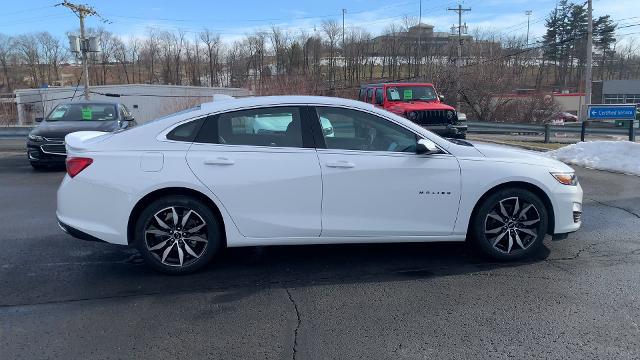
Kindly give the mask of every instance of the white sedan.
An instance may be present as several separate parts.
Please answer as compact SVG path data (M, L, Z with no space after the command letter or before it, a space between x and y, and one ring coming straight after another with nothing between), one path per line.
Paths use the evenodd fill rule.
M62 229L75 237L137 247L150 266L167 273L185 273L197 270L209 262L221 247L350 243L461 241L467 239L493 258L505 260L524 258L540 247L547 234L560 239L581 227L582 190L572 169L561 162L512 148L443 139L403 118L361 102L327 97L286 96L282 97L257 97L212 102L117 133L79 132L67 135L67 173L58 191L57 218Z

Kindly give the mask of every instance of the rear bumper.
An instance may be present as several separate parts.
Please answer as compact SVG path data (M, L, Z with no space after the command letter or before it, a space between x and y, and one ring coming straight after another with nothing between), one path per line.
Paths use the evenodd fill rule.
M68 175L64 177L57 194L57 205L56 216L63 229L73 236L82 239L98 240L110 243L127 245L127 227L133 199L130 193L123 191L125 187L118 184L111 186L103 183L86 180L81 174L72 179Z
M91 235L83 232L64 223L58 219L58 225L63 231L72 236L78 239L88 241L101 242L105 242L105 241Z

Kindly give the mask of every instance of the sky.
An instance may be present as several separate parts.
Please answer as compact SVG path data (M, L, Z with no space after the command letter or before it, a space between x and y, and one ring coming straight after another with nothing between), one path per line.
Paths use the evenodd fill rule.
M322 21L332 19L342 22L342 8L346 9L345 26L364 28L375 35L381 33L385 27L394 22L400 24L404 16L419 17L420 0L383 1L379 0L330 0L312 1L276 0L264 1L246 0L242 1L194 0L74 0L93 6L108 23L101 23L101 18L93 17L87 20L87 26L96 27L101 26L114 33L126 37L131 36L143 38L150 27L166 30L182 30L194 35L205 27L221 34L222 41L231 42L253 31L277 26L295 33L320 31ZM544 32L544 19L556 5L556 0L467 0L459 3L472 10L464 14L463 20L467 23L470 32L477 30L503 35L527 35L527 17L524 12L531 9L530 26L530 43L540 40ZM78 28L78 20L68 9L55 5L63 0L0 0L0 33L11 35L33 32L46 31L61 37L67 32ZM608 14L623 25L633 25L618 31L622 39L640 38L640 19L640 8L635 0L594 0L594 12L596 16ZM434 25L436 31L450 31L450 27L457 22L457 15L446 8L458 6L458 2L450 0L422 0L422 22Z

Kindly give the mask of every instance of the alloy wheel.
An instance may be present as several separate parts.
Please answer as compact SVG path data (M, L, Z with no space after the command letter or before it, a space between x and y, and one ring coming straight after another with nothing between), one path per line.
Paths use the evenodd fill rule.
M539 236L540 226L540 214L534 204L525 201L518 197L510 197L499 201L486 216L484 224L484 232L486 239L490 243L493 248L502 253L509 254L527 249L533 244Z
M180 206L171 206L163 209L157 212L147 223L144 230L145 244L150 253L164 265L178 267L187 266L195 262L204 254L208 244L207 229L207 224L199 213L192 209Z

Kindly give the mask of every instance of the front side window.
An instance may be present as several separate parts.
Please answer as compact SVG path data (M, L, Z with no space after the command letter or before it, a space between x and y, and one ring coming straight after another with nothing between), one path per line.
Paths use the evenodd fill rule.
M387 97L388 101L433 101L437 99L437 95L435 89L431 86L423 86L415 85L413 86L393 86L387 87Z
M49 115L46 120L49 121L109 121L116 120L118 116L115 104L103 104L81 103L71 103L69 104L59 104Z
M326 147L330 149L373 151L404 152L414 153L416 149L417 136L412 132L392 122L372 114L356 110L326 107L317 107L318 116L320 120Z
M298 108L292 107L277 107L273 108L256 109L237 111L218 115L217 119L207 120L196 141L230 145L270 146L275 147L303 147L301 120Z

